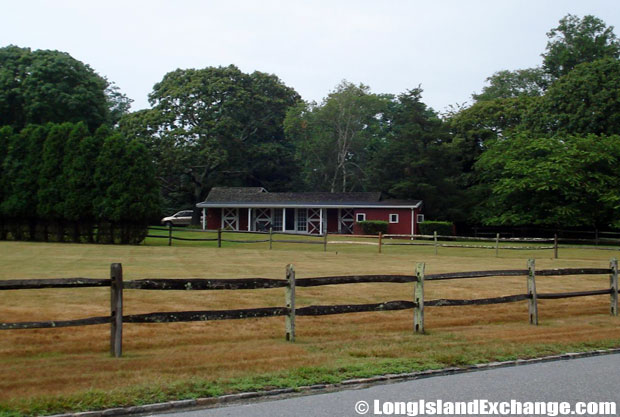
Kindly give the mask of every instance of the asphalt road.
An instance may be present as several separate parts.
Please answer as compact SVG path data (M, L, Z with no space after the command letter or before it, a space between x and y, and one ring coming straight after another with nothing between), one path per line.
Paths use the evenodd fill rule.
M408 415L404 413L395 413L386 402L446 401L467 402L474 400L507 401L515 400L524 402L545 401L569 402L573 410L577 402L615 402L620 415L620 354L608 355L519 366L430 378L375 386L366 388L260 402L217 408L157 415L175 417L288 417L292 416L319 417L394 415ZM365 401L369 406L368 413L359 414L354 410L359 401ZM380 414L375 414L376 399ZM363 404L357 406L364 409Z

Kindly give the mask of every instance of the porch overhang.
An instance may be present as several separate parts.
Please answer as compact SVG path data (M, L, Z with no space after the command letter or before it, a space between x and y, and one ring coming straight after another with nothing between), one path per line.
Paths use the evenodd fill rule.
M389 209L415 209L421 206L422 202L421 201L414 205L387 205L363 203L357 204L353 203L341 204L300 203L209 203L203 202L196 205L199 208L322 208L326 209L351 208L355 208L366 209L370 208Z

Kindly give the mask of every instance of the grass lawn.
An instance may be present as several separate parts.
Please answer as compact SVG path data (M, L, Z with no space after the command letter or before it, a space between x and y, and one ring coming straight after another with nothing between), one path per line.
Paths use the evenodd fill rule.
M0 415L52 414L68 410L84 410L212 395L238 391L339 381L347 378L537 356L562 352L620 346L620 318L609 316L609 295L568 299L539 301L540 326L529 326L526 302L487 306L426 308L427 335L412 334L412 311L364 313L317 317L297 317L297 343L284 342L284 318L277 318L165 324L125 324L124 329L124 357L119 359L109 357L109 325L66 328L2 331L0 341ZM0 279L80 277L108 278L110 262L122 262L126 280L145 278L218 278L251 277L284 278L286 263L295 264L297 277L357 274L413 274L417 262L425 262L427 274L488 269L525 269L527 258L535 257L538 269L572 267L608 267L610 257L619 255L617 251L560 249L560 259L552 259L552 250L500 251L500 257L488 249L440 248L436 257L433 247L385 246L379 255L376 246L329 244L325 253L322 245L275 243L270 251L267 243L247 244L226 242L218 249L215 242L175 242L169 248L165 239L148 238L144 245L128 246L0 242ZM109 289L103 288L0 291L0 322L82 318L109 314ZM167 311L224 309L278 306L284 305L284 289L243 291L124 291L125 314ZM358 284L297 289L297 307L315 304L351 304L413 299L413 284ZM525 293L526 277L507 277L427 282L425 298L479 298ZM537 277L538 292L560 292L607 288L609 284L608 276ZM199 233L183 231L177 233L195 236ZM240 234L234 238L251 238Z

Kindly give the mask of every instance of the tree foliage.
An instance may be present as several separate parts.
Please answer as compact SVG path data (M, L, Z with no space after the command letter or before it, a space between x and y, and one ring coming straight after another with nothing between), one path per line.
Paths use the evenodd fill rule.
M7 151L0 167L2 190L0 208L0 236L5 240L8 236L16 240L94 241L105 243L139 243L145 237L147 222L159 214L158 191L152 162L145 146L135 140L128 140L117 133L113 134L109 128L102 127L91 137L84 122L74 124L66 122L61 124L31 125L14 134L11 127L0 128L0 145Z
M591 134L583 136L573 136L533 137L529 134L522 133L505 140L500 140L483 153L476 164L481 180L490 185L490 195L478 209L479 219L486 224L515 225L573 226L610 226L620 215L620 176L617 171L620 160L620 136L599 136Z
M292 162L293 148L285 141L282 123L288 108L297 102L299 95L292 89L284 85L276 76L259 72L245 74L233 65L226 67L210 67L202 69L176 70L165 75L162 81L156 84L149 98L153 108L127 116L120 123L121 130L127 134L139 136L153 154L157 163L157 170L168 205L174 206L183 201L195 204L205 198L208 191L213 185L258 185L277 189L285 187L291 180L294 169Z
M284 123L286 134L294 143L297 149L296 159L301 168L301 175L307 187L314 190L323 190L332 192L361 191L369 180L366 162L383 120L390 97L372 94L368 86L356 85L343 80L319 105L315 103L302 103L290 110Z
M581 63L590 62L605 58L619 59L620 55L620 42L613 31L613 26L608 26L600 19L591 15L587 15L582 18L569 14L560 20L559 25L547 33L548 41L545 54L543 52L543 69L555 79L567 74Z
M71 57L68 53L48 50L34 50L12 46L0 48L0 126L9 125L18 131L29 124L43 124L49 122L58 123L84 121L92 131L103 123L114 124L123 112L128 112L130 100L114 86L87 65Z
M457 149L451 141L444 124L437 114L422 102L422 88L415 88L400 95L391 103L385 115L386 122L381 141L376 144L370 165L372 169L373 185L390 196L399 199L423 199L425 206L425 213L434 218L464 219L456 213L460 210L463 196L460 186L460 164L458 158Z
M482 93L471 95L476 102L520 97L521 96L529 96L533 97L542 95L548 86L550 81L544 70L540 68L529 68L512 71L504 70L495 73L486 79L488 85L483 88Z
M585 134L589 133L600 134L620 134L620 60L607 58L578 65L570 72L556 81L537 104L531 108L528 116L527 127L547 134L566 133Z

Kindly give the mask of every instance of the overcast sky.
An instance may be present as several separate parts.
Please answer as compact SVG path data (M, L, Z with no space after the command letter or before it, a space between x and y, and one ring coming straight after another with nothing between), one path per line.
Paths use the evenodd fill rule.
M286 84L297 90L305 100L321 100L342 80L369 85L374 93L398 93L422 85L424 102L440 112L450 105L469 101L472 93L481 91L486 77L499 70L539 66L547 41L546 33L558 24L559 19L569 13L579 15L593 14L616 28L615 33L620 36L620 4L618 0L448 1L366 1L362 0L348 1L273 1L269 0L237 1L131 0L83 1L15 1L3 0L0 4L0 47L11 44L34 49L54 49L67 52L116 84L133 100L133 110L149 107L148 94L165 73L180 68L198 68L235 64L244 72L261 71L276 74Z

